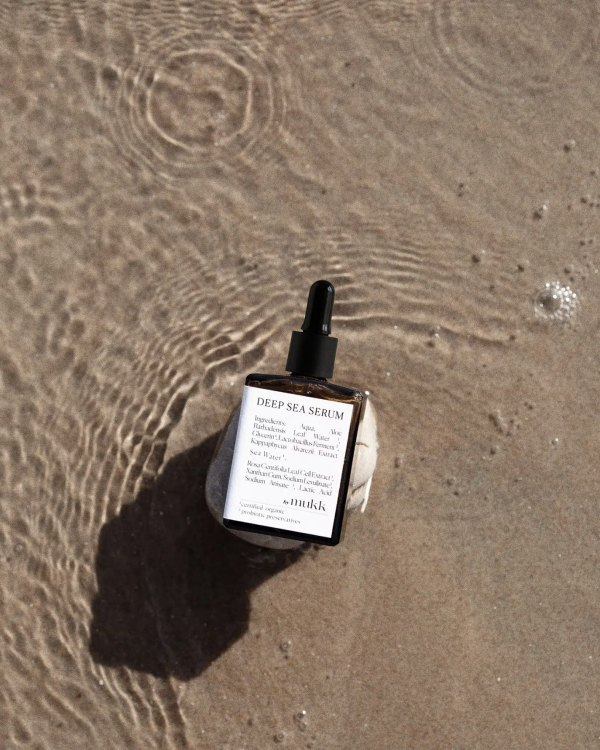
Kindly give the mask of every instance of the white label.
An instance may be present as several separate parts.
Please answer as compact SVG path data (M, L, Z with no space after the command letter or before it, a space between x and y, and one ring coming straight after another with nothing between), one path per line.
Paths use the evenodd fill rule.
M331 537L353 409L353 405L245 385L224 514L224 518L270 527L295 531L322 537Z

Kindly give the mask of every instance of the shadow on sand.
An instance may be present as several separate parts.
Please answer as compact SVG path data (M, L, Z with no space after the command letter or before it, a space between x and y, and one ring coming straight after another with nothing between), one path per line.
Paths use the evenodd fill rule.
M109 666L124 666L154 675L188 680L198 675L247 630L250 611L249 596L252 590L299 558L304 550L284 551L264 550L242 541L225 530L211 516L205 504L204 487L208 466L219 435L213 435L200 445L172 458L153 485L142 490L134 502L123 508L118 516L104 525L100 534L96 565L98 591L92 606L90 652L96 662Z

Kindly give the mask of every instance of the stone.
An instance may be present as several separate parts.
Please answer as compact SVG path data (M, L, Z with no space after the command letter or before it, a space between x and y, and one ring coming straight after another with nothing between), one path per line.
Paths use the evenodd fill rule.
M368 501L372 478L376 466L378 447L375 409L367 396L357 437L347 501L347 512L352 512L360 508L364 512ZM214 518L222 525L224 508L234 450L241 403L231 413L220 435L208 471L205 486L205 493L207 505ZM302 545L300 541L267 535L229 529L230 532L253 544L274 549L293 549Z

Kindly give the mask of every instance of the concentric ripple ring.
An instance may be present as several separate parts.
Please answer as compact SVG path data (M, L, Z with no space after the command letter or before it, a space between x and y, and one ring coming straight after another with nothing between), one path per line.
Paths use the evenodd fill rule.
M275 137L283 118L284 102L275 64L257 42L240 42L231 38L209 38L199 33L190 33L150 44L147 50L138 56L124 76L120 92L114 131L118 145L133 162L143 162L154 171L164 176L179 177L202 175L203 170L209 163L231 160L263 138Z
M593 2L569 2L551 5L538 0L511 0L499 3L487 0L466 3L455 0L436 0L432 15L432 32L439 55L460 79L469 86L496 96L508 96L534 94L562 87L575 76L595 47L596 27L596 8Z

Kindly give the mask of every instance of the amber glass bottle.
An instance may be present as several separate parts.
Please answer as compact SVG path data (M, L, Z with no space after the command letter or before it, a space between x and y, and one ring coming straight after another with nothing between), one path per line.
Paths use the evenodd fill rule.
M250 374L246 377L223 520L225 527L329 545L337 545L342 535L352 462L364 396L360 390L328 383L333 371L338 340L330 336L335 287L329 282L320 279L311 286L302 331L293 331L286 367L290 375Z

